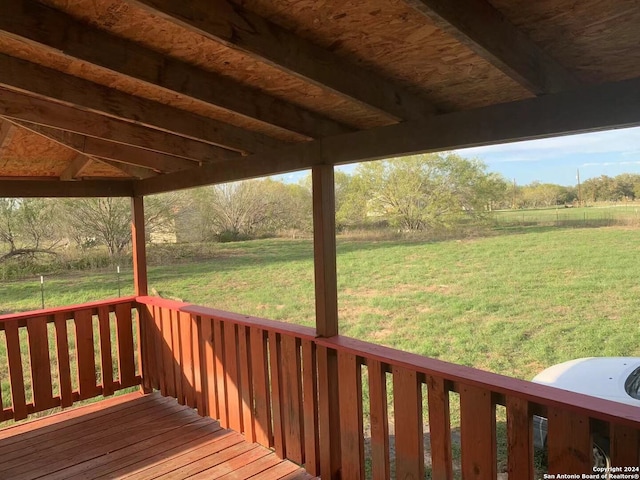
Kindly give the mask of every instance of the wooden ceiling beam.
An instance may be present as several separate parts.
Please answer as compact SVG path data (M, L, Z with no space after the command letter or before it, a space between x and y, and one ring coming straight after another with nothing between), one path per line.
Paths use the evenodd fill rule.
M536 95L554 93L574 89L580 85L573 75L511 23L494 7L486 0L467 0L463 2L452 0L404 0L427 17L443 30Z
M127 0L128 2L150 10L153 14L160 15L187 28L304 80L367 107L375 109L394 121L421 118L436 112L436 108L424 99L412 94L385 78L344 59L339 56L304 39L272 22L244 9L240 6L227 0L193 0L186 2L171 0Z
M526 100L434 116L422 121L407 122L328 138L284 148L280 151L253 155L243 158L237 162L224 162L214 166L208 165L192 171L180 172L137 182L135 188L136 195L144 195L177 189L238 180L305 169L324 164L342 164L423 153L551 137L562 135L636 126L640 126L640 78L534 98Z
M98 114L0 88L0 115L7 119L27 122L111 141L184 158L197 162L215 162L226 159L233 159L237 157L237 153L212 145L142 126L114 119Z
M92 159L82 154L78 154L71 162L64 171L60 174L59 179L62 181L68 181L75 180L80 171L84 168L90 163L91 163Z
M0 119L0 152L8 145L10 144L13 137L16 131L14 125L4 120Z
M248 153L281 146L283 142L215 120L157 102L127 94L80 78L0 53L0 85L10 90L25 93L70 106L84 109L122 120L151 127L170 133Z
M8 180L0 180L0 195L3 197L14 198L25 198L34 197L45 198L52 197L131 197L133 193L133 184L131 180L115 180L111 179L110 181L96 180L87 180L75 182L70 182L55 180L26 180L22 181Z
M178 171L199 166L199 163L182 158L168 155L122 144L111 142L107 140L96 138L30 123L18 121L12 121L18 126L57 142L66 146L81 154L154 170L161 173Z
M99 159L92 157L93 160L99 163L102 163L118 170L124 173L130 177L137 179L143 179L152 178L158 176L158 172L154 171L154 170L130 164L113 161L111 160Z
M73 17L32 0L1 0L0 5L0 33L46 48L50 52L90 63L137 80L157 86L174 93L189 97L250 119L281 128L308 138L315 138L342 133L352 130L343 125L314 112L309 111L266 94L256 89L243 86L221 75L203 70L116 36L77 21ZM258 148L245 148L249 151L256 152Z

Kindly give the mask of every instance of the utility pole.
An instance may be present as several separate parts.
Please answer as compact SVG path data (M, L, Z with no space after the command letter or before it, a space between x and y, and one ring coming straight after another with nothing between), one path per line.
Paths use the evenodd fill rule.
M577 185L578 205L582 207L581 185L580 182L580 178L579 169L577 169Z
M516 209L516 193L517 191L516 180L514 177L513 182L513 196L512 205L512 209Z

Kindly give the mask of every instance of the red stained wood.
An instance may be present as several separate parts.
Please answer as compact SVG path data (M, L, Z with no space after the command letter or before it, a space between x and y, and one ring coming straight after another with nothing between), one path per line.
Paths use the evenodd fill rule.
M185 404L193 408L196 408L195 395L195 383L193 363L194 363L194 345L197 345L197 336L195 343L192 329L196 327L192 322L191 315L186 313L180 312L178 315L178 322L180 326L180 339L182 378L182 390L184 397Z
M355 355L339 351L338 356L339 384L339 404L341 424L342 473L344 478L354 479L364 479L364 456L363 427L361 367Z
M461 432L462 468L462 474L465 479L478 479L495 478L497 474L496 451L495 406L492 401L490 391L483 389L466 385L460 386Z
M28 338L34 406L36 411L42 411L51 408L55 405L53 394L51 372L51 365L49 351L47 323L47 317L35 317L27 320L27 326Z
M56 344L56 353L58 369L61 404L62 408L71 406L73 402L71 376L70 360L68 338L67 320L65 313L55 313L54 320Z
M99 391L96 380L96 376L93 327L92 322L92 314L91 310L80 310L75 312L74 316L77 360L78 368L78 379L80 399L86 399L99 395Z
M118 348L118 355L119 375L121 387L125 387L132 386L137 384L135 372L135 366L132 315L131 304L119 304L115 306L116 320L116 325Z
M450 413L449 392L442 377L427 377L430 440L432 463L432 476L433 480L448 480L453 478L450 421Z
M144 213L144 198L139 196L133 196L131 200L132 221L131 225L132 231L132 246L134 285L136 295L147 295L148 289L145 236Z
M200 323L201 343L200 348L202 359L202 386L205 397L206 414L212 418L220 418L218 407L216 388L216 377L214 353L213 326L213 320L205 317L200 317Z
M110 333L111 333L109 308L106 306L102 306L98 308L101 362L103 395L107 396L112 394L114 390L112 356L112 351Z
M183 386L185 382L184 373L182 366L182 343L181 339L183 326L181 325L180 318L180 312L176 311L170 311L172 334L171 352L172 356L172 363L174 372L175 386L175 397L181 405L185 405ZM188 338L190 342L190 334Z
M166 392L166 396L170 396L176 398L176 385L173 349L173 324L171 316L171 310L161 307L160 312L162 328L162 337L161 346L163 371L165 382Z
M396 474L398 479L423 479L425 470L424 461L424 451L422 411L422 394L420 382L415 371L395 367L392 369L393 375L393 392L395 417L396 459Z
M33 317L42 316L50 317L59 314L64 314L65 318L69 319L73 318L73 313L79 310L90 310L95 313L98 307L106 305L109 306L121 303L130 303L136 301L136 296L123 297L112 299L107 299L99 301L60 307L50 308L25 312L0 315L0 324L6 321L13 321L18 320L20 325L26 325L26 320Z
M350 352L368 358L372 358L391 365L395 365L429 375L445 378L450 381L480 387L499 394L517 396L538 404L560 407L595 418L635 427L640 423L640 410L633 406L555 388L460 365L449 363L444 361L365 342L356 339L340 336L329 338L316 338L316 344L332 349Z
M319 446L321 475L330 478L339 478L341 466L340 426L340 420L338 386L338 369L336 352L323 346L317 346L317 354L319 397Z
M11 386L13 417L16 421L26 418L27 414L22 361L21 357L18 321L5 321L4 326L7 350L7 356Z
M222 322L215 320L213 325L215 369L216 375L216 387L220 422L223 428L229 428L229 420L227 396L226 383L225 345L223 333L223 326Z
M507 441L508 473L511 478L517 477L530 479L534 479L533 456L533 429L532 416L529 410L529 404L526 400L515 397L507 397L506 403L507 413Z
M225 365L225 378L227 398L227 408L229 420L229 428L242 433L241 381L238 360L238 350L236 330L237 326L233 324L223 324L223 331L225 346L225 353L224 357Z
M151 322L153 330L152 331L154 349L155 353L155 360L154 365L156 374L155 381L163 396L167 396L167 387L163 371L164 359L164 343L162 329L162 309L159 307L154 305L152 308L153 313Z
M319 450L318 427L318 400L317 377L316 348L314 344L308 340L301 340L303 379L302 377L303 395L304 433L304 461L305 469L313 476L319 475Z
M574 474L591 473L592 449L589 422L588 417L558 408L550 407L548 411L548 432L547 436L548 448L548 470L550 474L570 473Z
M264 446L269 447L273 445L273 441L271 423L271 406L269 386L269 372L267 350L267 338L264 330L250 326L251 365L254 391L254 419L255 441Z
M284 459L286 455L286 450L283 420L282 375L280 336L273 332L269 332L269 356L271 387L271 393L273 424L274 447L277 455Z
M390 478L390 462L388 413L386 379L386 374L382 367L381 362L374 360L368 360L367 366L369 385L370 409L371 440L372 474L373 480L384 480Z
M640 431L626 426L613 425L611 428L611 460L612 466L625 467L640 465Z
M283 425L287 458L299 464L304 463L304 440L303 409L302 405L301 364L299 341L293 336L281 336L281 382L281 390Z
M238 326L238 353L241 382L242 413L243 427L243 432L248 442L255 442L255 435L253 407L252 376L250 354L250 340L248 327Z
M203 416L207 415L206 403L204 398L206 386L204 386L205 379L203 379L203 359L201 349L200 319L193 315L189 315L189 319L191 323L192 347L193 374L194 382L193 392L195 405L200 415Z

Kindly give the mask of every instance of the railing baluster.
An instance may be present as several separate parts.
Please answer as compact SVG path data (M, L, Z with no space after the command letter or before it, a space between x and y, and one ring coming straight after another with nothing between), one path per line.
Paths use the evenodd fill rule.
M179 404L184 405L185 403L184 392L184 373L182 369L183 358L182 345L183 326L180 320L180 312L173 310L169 310L171 321L171 326L172 330L171 337L171 347L172 361L175 383L175 397ZM190 340L190 335L188 337Z
M282 393L281 361L282 359L280 343L280 335L273 332L269 332L269 350L271 389L271 398L273 425L274 447L277 455L284 459L286 450L285 439L283 428Z
M8 362L11 385L13 416L15 420L20 420L27 417L27 409L21 352L19 334L18 321L9 321L4 323Z
M255 442L255 435L253 407L252 375L250 357L250 341L248 328L238 324L238 348L239 366L241 382L241 395L242 401L241 406L242 410L243 430L246 439L250 442Z
M205 396L206 414L212 418L216 419L220 418L218 407L218 402L216 390L216 382L218 373L215 369L213 328L213 320L207 317L200 317L200 326L201 342L200 347L202 358L201 372L202 382L202 386Z
M185 404L192 408L196 408L195 395L195 383L193 363L194 359L194 353L193 349L194 345L193 340L194 336L192 330L195 326L192 322L191 314L179 312L177 320L180 326L180 342L182 374L182 392L184 396Z
M396 478L401 479L423 479L425 472L422 409L422 395L420 382L415 371L393 366L393 392L394 402L396 453Z
M92 314L91 310L78 310L74 314L76 345L78 372L78 380L80 395L80 399L87 399L98 395L99 391L96 380L96 374L94 350L94 340L92 318Z
M202 373L204 368L203 354L201 350L201 345L200 341L201 335L200 328L200 319L194 315L189 315L191 326L191 332L193 372L194 382L193 387L193 391L195 406L201 416L207 415L205 397L205 386Z
M464 479L493 479L497 477L496 443L495 406L492 401L490 391L468 385L461 385L460 390L460 402L461 418L460 422L461 436L462 473Z
M163 370L164 360L164 343L162 329L162 309L155 305L151 307L153 312L152 322L150 322L153 326L152 335L153 333L153 349L155 353L155 360L154 365L156 374L154 387L159 388L163 396L167 396L167 387Z
M355 355L343 352L338 352L338 369L339 403L341 431L342 467L343 478L364 479L364 460L362 394L361 366Z
M269 389L269 379L266 344L266 337L263 329L251 327L251 339L250 343L251 347L251 365L253 380L255 412L255 423L254 423L256 442L268 447L273 445L272 427L271 420L271 405Z
M235 323L225 322L223 328L225 347L225 354L224 358L225 362L226 389L227 395L227 408L229 419L229 428L233 429L238 432L242 432L241 385L238 364L238 343Z
M214 340L214 349L217 395L219 411L219 420L222 427L229 428L229 419L227 405L227 400L225 362L225 344L223 334L223 323L218 320L214 320L214 328L213 332Z
M507 439L508 473L511 478L520 478L533 480L534 476L533 461L533 427L532 416L529 410L529 402L525 399L510 396L506 398L507 418Z
M100 344L101 362L103 395L106 396L110 395L114 392L112 346L111 341L110 314L108 306L101 306L98 310Z
M73 405L73 391L71 379L71 373L69 349L68 338L67 319L66 314L58 313L54 315L54 320L56 343L56 354L58 366L59 383L59 387L61 399L61 406L64 408Z
M304 463L306 471L313 476L319 475L319 457L318 434L318 402L316 348L313 342L309 340L302 340L301 344L302 352L303 386L304 437L305 462Z
M55 406L52 387L51 366L51 361L49 351L47 321L47 317L35 317L27 319L27 329L32 381L33 401L36 411L46 410Z
M588 417L565 410L553 407L548 407L548 429L547 433L548 449L548 466L550 474L558 474L570 472L574 474L585 474L592 473L592 449L589 422Z
M626 467L640 465L640 431L627 426L615 425L611 425L611 464L615 467Z
M134 353L135 351L133 337L132 309L130 303L117 304L115 308L116 320L116 329L117 335L119 375L120 383L122 388L132 386L137 384L135 372L135 360Z
M162 330L162 340L161 344L162 358L162 370L164 378L166 391L163 395L176 398L176 384L173 351L173 323L171 317L171 311L167 308L162 308L160 311Z
M450 480L453 478L452 455L450 421L450 414L449 391L446 387L444 378L428 376L427 381L428 406L429 418L429 429L432 463L432 480Z
M281 391L283 419L283 427L285 439L287 458L299 464L304 463L304 434L302 400L301 371L301 364L299 342L295 336L283 335L281 339L281 360L282 376Z
M367 365L369 384L370 410L371 436L372 474L374 480L384 480L390 478L390 461L389 438L388 413L386 374L380 361L369 359Z

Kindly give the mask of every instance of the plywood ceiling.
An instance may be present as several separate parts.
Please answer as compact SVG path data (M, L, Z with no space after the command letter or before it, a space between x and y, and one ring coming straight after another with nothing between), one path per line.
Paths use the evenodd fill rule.
M129 179L131 191L146 193L308 167L314 164L366 160L387 155L639 124L631 107L637 99L635 81L640 78L640 3L621 0L540 0L469 0L461 10L456 2L437 0L373 0L369 1L295 0L4 0L0 5L0 118L5 118L0 136L0 187L10 178L50 178L61 183L86 179ZM606 113L601 105L623 105Z

